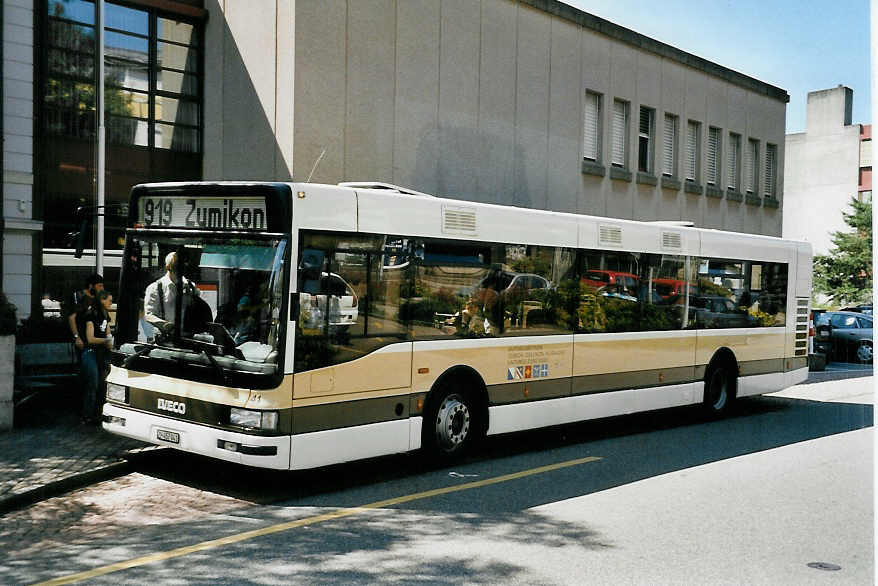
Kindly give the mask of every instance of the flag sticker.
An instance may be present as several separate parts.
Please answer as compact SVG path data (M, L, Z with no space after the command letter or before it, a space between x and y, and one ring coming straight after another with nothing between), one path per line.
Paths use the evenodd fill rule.
M520 366L508 367L506 381L516 380L538 378L544 378L549 376L549 364L544 363L542 364L531 364Z

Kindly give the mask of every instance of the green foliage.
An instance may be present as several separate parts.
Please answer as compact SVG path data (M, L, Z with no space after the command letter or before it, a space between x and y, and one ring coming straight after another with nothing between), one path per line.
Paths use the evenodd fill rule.
M850 204L853 211L843 213L845 221L853 230L835 232L832 238L834 247L828 255L817 255L814 259L814 283L815 291L824 294L836 304L845 305L871 301L872 295L872 201L861 202L852 197Z

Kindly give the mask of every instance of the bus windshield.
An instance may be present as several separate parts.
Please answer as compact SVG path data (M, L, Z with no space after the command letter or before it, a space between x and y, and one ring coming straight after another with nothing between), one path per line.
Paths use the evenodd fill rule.
M133 233L128 236L122 274L116 338L120 362L128 368L194 380L219 381L231 386L264 387L271 384L257 379L273 378L280 372L279 345L284 336L281 317L284 295L283 284L288 280L286 264L287 240L281 237L245 237L190 233L177 235Z

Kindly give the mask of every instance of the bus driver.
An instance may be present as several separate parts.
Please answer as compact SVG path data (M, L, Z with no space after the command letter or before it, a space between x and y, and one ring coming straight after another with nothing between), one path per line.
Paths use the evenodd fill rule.
M168 335L172 334L175 314L175 306L177 299L177 252L171 252L166 256L165 261L166 274L159 279L149 284L145 290L144 319L164 334ZM182 280L184 294L183 313L183 321L184 325L188 323L185 315L187 311L196 308L200 310L207 305L200 298L201 292L184 276ZM206 321L212 321L208 317Z

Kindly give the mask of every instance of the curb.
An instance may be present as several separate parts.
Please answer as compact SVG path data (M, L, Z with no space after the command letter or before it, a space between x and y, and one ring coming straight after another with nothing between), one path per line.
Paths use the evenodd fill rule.
M83 488L93 483L111 479L127 474L133 470L132 462L125 460L106 465L89 471L59 479L38 487L0 499L0 516L50 498L56 497L72 490Z

